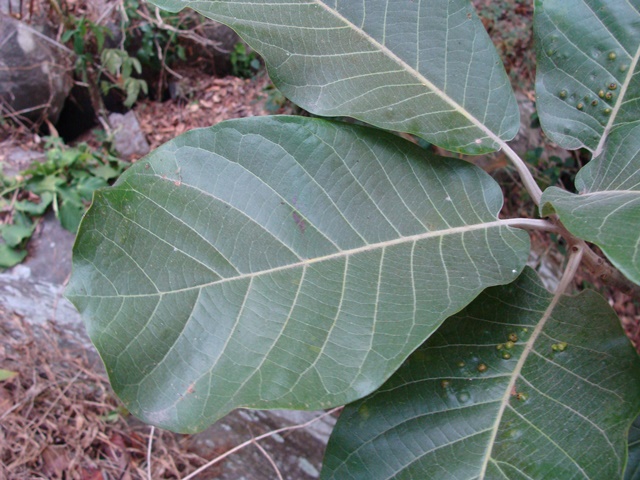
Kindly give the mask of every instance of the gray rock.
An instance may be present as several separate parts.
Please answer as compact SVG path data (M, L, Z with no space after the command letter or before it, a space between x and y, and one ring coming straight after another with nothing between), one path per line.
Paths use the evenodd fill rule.
M36 151L25 150L9 142L6 144L0 144L0 167L5 176L14 176L31 166L35 162L43 162L46 158L45 153Z
M114 134L114 147L123 158L128 160L146 155L150 150L150 146L146 139L138 121L133 111L130 111L125 114L111 113L108 118Z
M240 41L240 38L236 32L229 27L223 24L215 22L207 22L202 29L203 36L209 40L216 43L216 50L223 54L227 54L231 52L236 44Z
M13 113L35 122L47 118L54 124L57 120L65 100L72 86L71 68L72 64L70 56L64 47L60 46L33 27L10 17L0 14L0 102L4 116Z
M45 215L44 220L28 244L29 253L22 265L30 268L33 280L47 282L59 285L64 283L68 278L71 272L72 249L75 238L74 234L64 229L52 211ZM20 266L15 266L14 270Z

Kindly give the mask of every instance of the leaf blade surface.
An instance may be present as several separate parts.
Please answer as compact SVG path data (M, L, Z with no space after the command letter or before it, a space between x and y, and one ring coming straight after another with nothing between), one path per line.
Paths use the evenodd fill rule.
M174 0L155 0L155 5L175 11L189 6L208 17L231 26L249 45L263 56L272 79L285 96L312 113L325 116L350 116L385 129L412 133L444 148L464 153L477 154L499 149L502 143L513 138L519 129L519 116L514 94L497 52L470 2L466 0L432 0L416 2L368 1L361 2L308 0L302 1L214 1L178 2Z
M128 170L113 188L99 191L80 229L74 253L74 273L67 294L84 316L90 335L105 362L114 388L132 412L149 422L184 431L200 430L235 407L276 408L321 408L358 398L375 389L447 316L463 307L487 286L510 281L525 266L529 245L527 233L510 228L496 218L502 202L500 189L484 172L462 161L435 158L404 140L375 130L313 119L278 117L233 121L180 136Z
M626 462L626 434L640 407L639 360L606 301L593 292L585 292L576 297L563 297L555 307L551 306L552 299L532 270L528 269L512 284L488 289L464 310L450 319L374 394L347 407L342 413L328 447L321 478L361 479L423 478L427 479L472 478L510 479L573 478L621 478ZM505 346L512 334L519 337L511 348Z
M543 129L550 139L567 149L586 148L599 155L610 132L617 127L637 120L637 113L640 107L640 83L637 76L640 53L640 5L636 2L617 1L609 2L594 0L536 0L534 19L534 26L538 64L536 78L537 107Z
M576 186L580 192L579 196L554 187L546 190L543 194L541 203L543 214L557 213L563 223L573 234L598 245L615 266L628 278L636 283L640 284L640 122L636 121L616 128L609 137L600 155L591 160L576 176Z

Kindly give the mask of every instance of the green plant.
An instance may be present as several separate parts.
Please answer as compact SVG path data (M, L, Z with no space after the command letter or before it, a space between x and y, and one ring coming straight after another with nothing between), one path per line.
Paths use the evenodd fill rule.
M544 151L544 147L539 147L525 152L523 159L533 167L538 183L543 190L551 186L562 186L565 181L570 183L579 169L578 162L574 156L568 155L563 159L557 156L553 155L546 159L543 157ZM570 189L568 185L563 185L569 190L573 190L573 184Z
M114 36L109 27L101 25L83 17L78 17L70 14L64 18L69 28L60 36L63 43L71 42L76 55L75 64L76 72L84 83L88 85L91 91L93 105L97 112L104 110L102 103L97 91L98 85L104 96L112 89L120 90L125 94L124 107L131 108L141 93L148 94L148 87L146 81L132 76L134 72L140 75L142 71L142 66L139 59L131 56L124 48L104 48L106 38Z
M315 118L269 117L235 120L179 136L130 168L112 188L98 191L81 226L74 253L74 273L66 293L83 315L90 335L104 361L114 389L131 412L150 423L181 432L198 431L237 407L319 409L348 403L329 442L322 479L433 478L593 478L631 478L639 466L638 425L626 436L640 409L640 362L606 300L591 290L568 296L577 269L583 264L616 287L637 292L640 281L640 136L638 62L640 54L640 13L636 4L619 0L536 0L534 21L537 56L537 108L546 136L564 148L587 148L594 156L576 177L577 195L551 185L542 192L526 164L508 145L520 127L516 100L497 53L468 0L385 2L182 1L153 0L160 7L175 11L187 6L233 27L262 57L278 90L315 115L353 117L373 127ZM498 218L503 199L498 183L471 163L435 155L384 129L412 134L446 150L471 155L503 150L544 219ZM557 290L550 294L527 263L530 229L553 233L567 243L568 260ZM597 244L617 269L603 261L586 242Z
M124 170L126 164L106 152L94 151L88 145L83 143L73 147L67 147L59 137L49 137L45 139L46 158L45 162L35 162L27 169L12 177L4 176L0 170L0 214L2 218L0 225L0 268L8 268L21 262L27 254L26 246L37 225L37 219L51 208L65 229L75 232L95 190L106 186Z
M75 64L76 71L84 83L88 83L91 69L94 62L95 56L100 54L104 46L105 38L111 36L112 34L108 27L97 24L86 18L70 15L65 18L68 27L61 37L61 43L71 42L74 51L76 55Z
M232 68L232 75L243 78L251 78L259 70L261 65L257 55L253 50L248 50L246 44L239 42L235 44L233 51L230 54L230 61Z
M127 95L123 103L125 107L131 108L138 98L140 93L148 94L148 87L145 80L132 77L133 70L139 74L143 71L139 59L130 57L127 51L117 49L104 49L101 54L101 62L104 68L116 79L115 83L107 81L101 81L101 87L102 91L105 95L113 88L117 88L123 91Z
M125 4L125 11L129 20L128 33L125 42L125 49L135 51L135 56L146 66L158 71L163 68L163 63L170 65L179 60L185 61L187 57L185 47L179 43L178 31L192 26L193 20L175 15L165 11L158 12L159 19L167 26L173 30L170 31L161 27L156 23L151 22L147 16L142 15L140 3L136 0L128 0Z

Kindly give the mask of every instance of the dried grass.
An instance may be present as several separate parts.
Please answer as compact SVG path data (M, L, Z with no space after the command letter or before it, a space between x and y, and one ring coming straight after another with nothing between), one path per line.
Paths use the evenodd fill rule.
M147 447L150 428L130 419L114 397L107 379L98 363L81 347L72 346L71 339L65 332L54 330L53 326L34 327L19 316L0 311L0 331L2 338L0 345L0 368L17 372L17 377L0 383L0 478L11 480L26 479L63 479L98 480L147 478ZM151 478L182 478L207 462L186 450L185 443L188 437L157 430L153 440Z

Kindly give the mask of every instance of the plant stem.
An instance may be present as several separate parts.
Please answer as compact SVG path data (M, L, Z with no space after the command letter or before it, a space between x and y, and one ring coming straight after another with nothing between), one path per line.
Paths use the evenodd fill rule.
M583 241L580 240L576 243L583 246L585 251L584 260L585 266L607 286L618 290L627 295L633 296L640 299L640 287L628 279L614 267L596 253Z
M542 193L534 178L525 162L521 159L515 151L505 143L503 143L502 148L505 154L519 173L521 179L527 191L528 191L536 205L540 204Z
M531 230L537 230L549 232L560 233L561 229L556 225L549 221L542 219L515 218L513 219L506 219L503 221L506 225L518 228L526 229Z
M554 308L561 295L565 293L569 286L573 281L576 273L581 263L585 250L587 250L586 245L575 244L570 247L570 253L566 268L556 289L555 295L552 304Z

